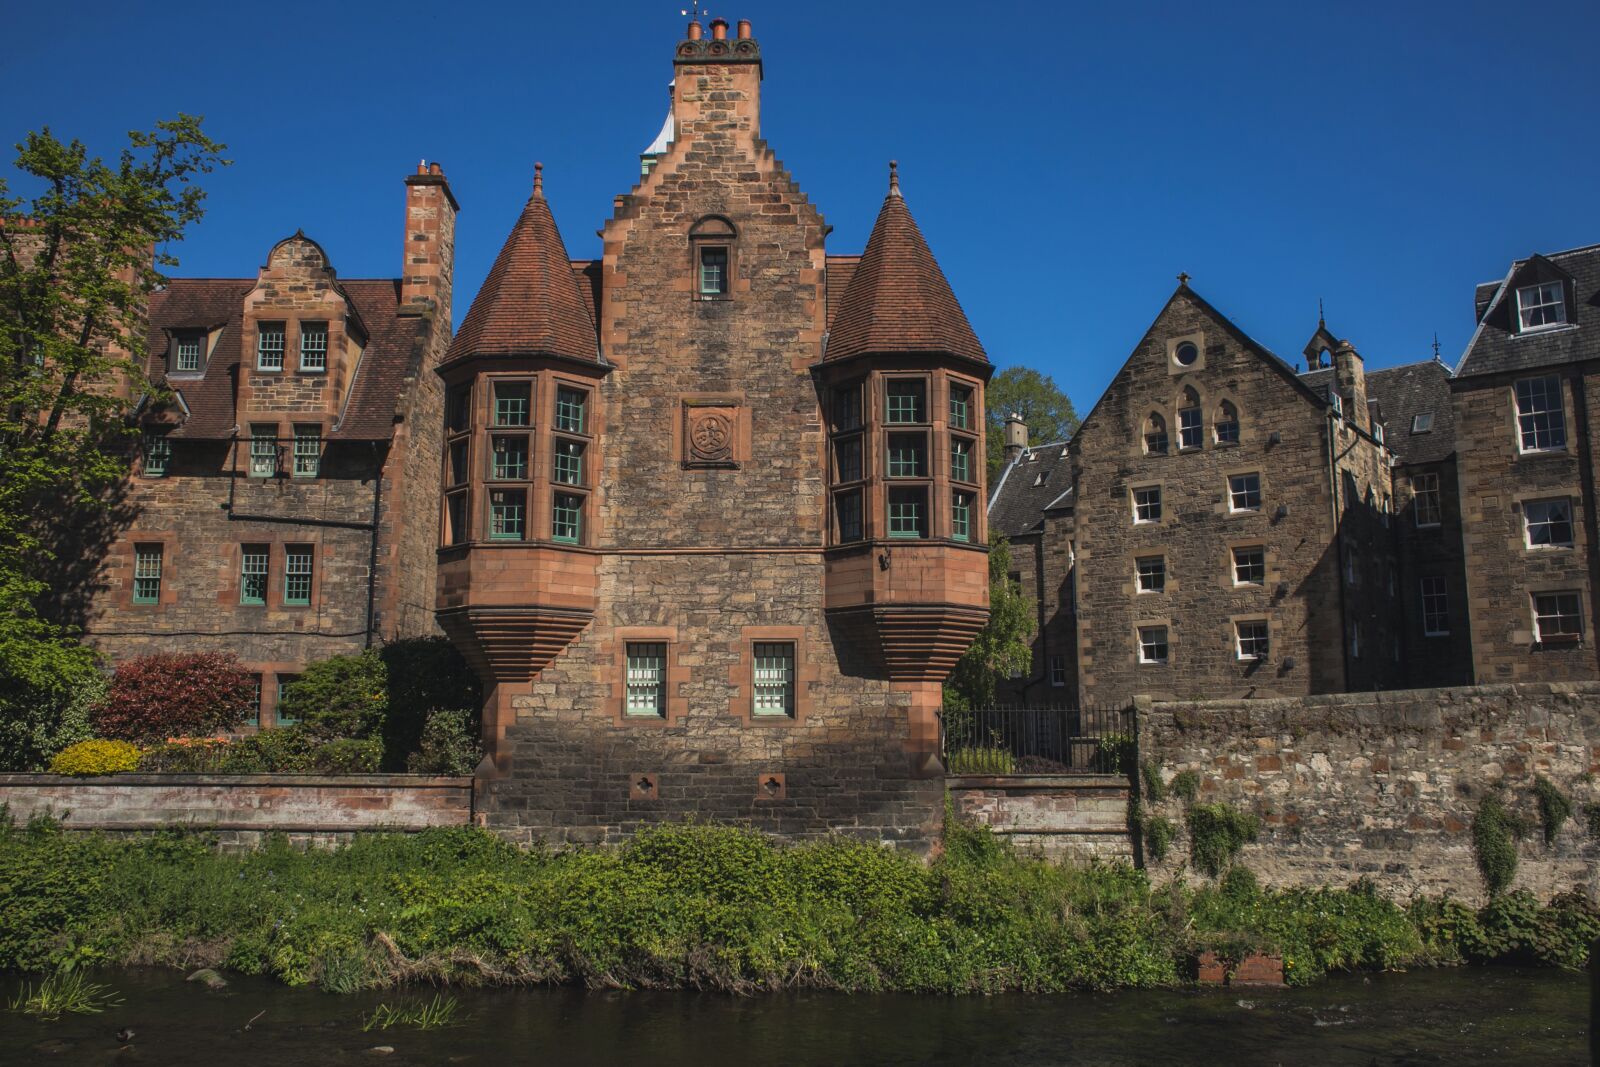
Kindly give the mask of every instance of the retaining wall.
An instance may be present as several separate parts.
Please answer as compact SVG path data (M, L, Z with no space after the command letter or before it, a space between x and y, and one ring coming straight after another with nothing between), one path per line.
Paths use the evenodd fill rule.
M1600 878L1600 834L1590 833L1583 808L1600 800L1600 683L1553 683L1433 689L1281 699L1186 702L1137 701L1140 759L1155 764L1165 783L1184 770L1197 772L1200 802L1223 801L1260 816L1259 842L1245 847L1242 859L1265 883L1279 885L1340 885L1368 875L1390 894L1452 892L1462 899L1480 903L1484 894L1472 847L1471 824L1481 798L1496 791L1531 828L1520 842L1516 886L1547 896L1579 886L1594 894ZM1532 788L1536 775L1547 777L1574 805L1574 815L1546 845ZM1160 803L1142 802L1145 813L1167 817L1180 829L1166 860L1148 864L1158 874L1178 874L1189 858L1183 800L1170 796Z
M967 820L988 827L1025 851L1039 852L1049 858L1079 861L1095 859L1133 859L1128 823L1129 783L1127 777L1072 775L1002 776L947 776L946 783L955 811Z

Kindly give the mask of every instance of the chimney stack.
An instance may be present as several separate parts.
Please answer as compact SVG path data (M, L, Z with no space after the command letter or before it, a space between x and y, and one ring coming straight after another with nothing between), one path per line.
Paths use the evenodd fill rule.
M452 323L451 312L455 226L459 206L450 189L440 163L418 163L417 172L405 178L406 192L405 242L403 253L399 310L401 314L433 314L447 337Z
M1333 366L1337 390L1342 395L1345 407L1344 416L1350 423L1370 432L1370 420L1367 405L1367 393L1364 376L1364 360L1348 340L1340 340L1333 353Z
M752 38L751 23L749 19L740 19L737 24L737 40L748 40Z
M760 137L760 84L763 76L760 44L753 38L749 19L738 21L737 38L730 40L729 21L720 17L710 20L708 39L703 39L698 21L689 23L688 39L675 45L674 65L675 85L672 109L675 117L675 140L692 141L702 137L720 140L752 140Z
M1028 432L1027 425L1018 412L1011 412L1005 422L1005 436L1004 455L1005 461L1009 466L1028 446Z
M727 37L728 21L719 17L712 20L710 24L712 35L712 39L716 41L725 41Z
M703 28L701 24L698 20L693 20L688 24L687 31L687 39L693 41L701 40L703 36Z

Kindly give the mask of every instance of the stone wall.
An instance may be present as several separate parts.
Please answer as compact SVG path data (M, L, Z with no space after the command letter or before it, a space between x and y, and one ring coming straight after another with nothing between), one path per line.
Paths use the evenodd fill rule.
M402 775L340 776L125 774L89 779L41 774L0 774L0 802L19 825L38 814L59 818L69 830L139 831L184 826L219 831L227 844L250 844L273 832L289 835L292 840L323 843L363 830L418 830L434 827L469 825L472 813L472 779Z
M1600 685L1550 683L1199 703L1138 701L1140 759L1154 764L1167 782L1184 770L1198 774L1200 803L1222 801L1261 817L1260 839L1245 848L1241 861L1270 885L1339 885L1370 876L1389 894L1450 892L1467 901L1481 902L1484 890L1475 864L1470 828L1480 799L1496 790L1532 827L1521 843L1516 886L1546 896L1580 885L1595 893L1600 841L1586 826L1582 806L1600 801ZM1535 775L1544 775L1571 799L1576 810L1551 845L1545 845L1531 791ZM1169 798L1160 803L1144 802L1145 813L1170 818L1180 831L1165 862L1149 864L1159 875L1177 875L1189 857L1182 799Z
M1091 860L1134 860L1128 828L1129 781L1125 776L950 776L945 781L956 815L988 828L1025 852L1036 852L1052 860L1083 862Z

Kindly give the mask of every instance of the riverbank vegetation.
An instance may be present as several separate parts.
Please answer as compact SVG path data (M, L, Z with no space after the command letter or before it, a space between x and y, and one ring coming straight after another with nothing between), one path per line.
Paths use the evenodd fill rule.
M692 824L653 827L617 849L519 850L480 830L364 835L340 850L301 852L280 840L246 854L219 854L201 833L119 837L71 832L38 820L0 833L0 968L37 972L90 964L216 966L344 992L412 983L570 983L609 988L694 988L748 993L793 988L960 993L1172 986L1186 982L1201 951L1234 961L1255 950L1280 953L1290 983L1309 983L1331 970L1402 968L1507 959L1579 968L1600 924L1595 906L1576 893L1542 905L1523 892L1503 894L1481 911L1447 898L1396 903L1365 882L1344 890L1264 890L1239 866L1218 883L1151 885L1145 873L1124 865L1064 867L1017 855L986 831L951 826L943 855L931 863L875 845L833 839L788 848L746 829Z

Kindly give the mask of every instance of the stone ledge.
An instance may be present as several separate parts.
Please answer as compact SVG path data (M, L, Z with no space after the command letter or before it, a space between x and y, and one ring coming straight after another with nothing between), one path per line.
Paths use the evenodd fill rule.
M1063 790L1074 791L1088 789L1112 790L1124 795L1130 789L1128 777L1120 775L1060 774L1056 775L947 775L944 780L948 789L955 790L993 789L1022 790Z
M180 773L162 774L119 773L93 776L73 776L42 773L0 773L0 788L36 786L65 786L80 787L100 785L157 787L186 786L286 786L302 788L395 788L418 789L472 789L473 777L462 777L396 774L346 775L252 774L233 775Z

